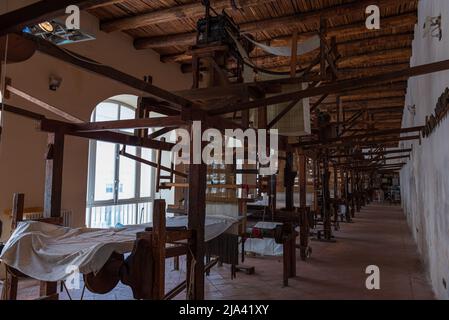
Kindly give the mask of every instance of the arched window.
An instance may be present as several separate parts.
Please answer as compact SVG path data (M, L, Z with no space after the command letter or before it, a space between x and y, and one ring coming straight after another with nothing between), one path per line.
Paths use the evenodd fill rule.
M150 167L120 156L119 152L123 146L116 144L97 141L90 141L89 166L86 223L87 227L113 227L121 225L139 224L151 221L152 203L154 196L154 170ZM100 103L93 112L91 121L95 122L117 120L134 119L137 102L137 97L123 96L118 96ZM153 150L127 146L126 152L153 162L155 155ZM132 133L134 130L122 130L123 133Z

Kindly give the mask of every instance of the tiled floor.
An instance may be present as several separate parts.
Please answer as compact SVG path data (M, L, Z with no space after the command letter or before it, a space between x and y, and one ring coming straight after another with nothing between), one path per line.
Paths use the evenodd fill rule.
M313 255L306 263L298 259L297 272L298 276L290 280L289 287L282 287L282 261L278 258L247 258L245 264L256 267L256 275L237 274L237 279L231 280L229 267L215 267L206 281L206 298L211 299L434 299L433 293L425 275L417 253L416 248L401 210L399 207L374 205L366 208L358 214L353 224L341 224L341 230L335 233L337 243L312 242ZM128 287L121 285L108 295L97 295L86 291L84 299L132 299L132 293ZM366 277L365 270L368 265L377 265L380 269L380 290L367 290L365 286ZM167 262L167 291L183 279L183 272L172 271L171 261ZM21 297L26 299L32 296L38 290L30 284L21 291ZM79 299L81 291L71 291L72 298ZM67 294L63 293L60 298L68 299ZM176 298L183 299L185 292Z

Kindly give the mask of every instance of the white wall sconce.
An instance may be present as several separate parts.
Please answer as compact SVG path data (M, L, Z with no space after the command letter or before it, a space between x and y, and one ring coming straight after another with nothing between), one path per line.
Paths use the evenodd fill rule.
M408 105L407 108L407 109L414 117L416 114L416 105Z
M440 42L442 39L442 27L441 29L442 18L440 14L439 16L435 17L429 16L427 17L423 27L424 31L423 36L423 38L430 36L434 38L438 38Z

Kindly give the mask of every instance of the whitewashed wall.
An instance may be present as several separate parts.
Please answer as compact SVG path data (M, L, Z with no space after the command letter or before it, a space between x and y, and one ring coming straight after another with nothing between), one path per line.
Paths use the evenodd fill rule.
M431 279L436 296L441 299L449 299L449 152L449 118L446 118L430 137L423 140L421 146L419 142L409 143L403 143L404 147L412 145L413 149L412 158L401 172L401 184L404 210L426 267ZM449 59L449 0L421 0L419 6L419 21L416 27L411 65L414 66ZM423 125L426 117L433 113L438 99L449 84L449 70L429 75L411 78L408 84L408 89L403 121L403 127ZM443 38L441 42L437 39L429 37L423 38L423 26L427 16L435 16L442 15ZM416 115L412 114L406 106L416 105ZM444 281L448 287L445 288Z
M98 103L115 95L124 94L139 95L143 94L120 83L89 73L38 52L26 62L7 65L7 76L11 78L13 86L86 121L90 119L91 113ZM0 143L0 218L3 222L3 233L0 241L5 241L9 236L10 218L2 213L11 208L13 193L18 192L25 193L25 207L43 207L46 138L46 134L36 130L36 122L8 113L4 113L4 128ZM99 22L95 17L83 12L80 28L91 31L97 40L67 46L66 48L91 58L141 79L146 75L151 75L155 85L171 91L188 89L191 85L191 75L182 74L178 64L161 64L159 55L151 50L138 51L134 49L131 38L120 32L107 34L99 30ZM85 220L88 157L88 140L70 137L67 136L64 155L64 167L62 207L74 213L73 226L84 226ZM58 118L12 94L7 103L45 114L52 118ZM48 80L51 74L64 78L59 91L49 91ZM13 5L24 5L31 1L9 1L9 7L5 6L6 2L0 0L0 15L4 9L12 9Z

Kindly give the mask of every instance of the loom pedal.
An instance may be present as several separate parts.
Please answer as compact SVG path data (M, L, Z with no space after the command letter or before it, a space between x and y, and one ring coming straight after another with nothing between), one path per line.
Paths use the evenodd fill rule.
M236 267L236 271L244 272L248 275L252 275L255 274L255 268L254 266L250 266L238 265Z

